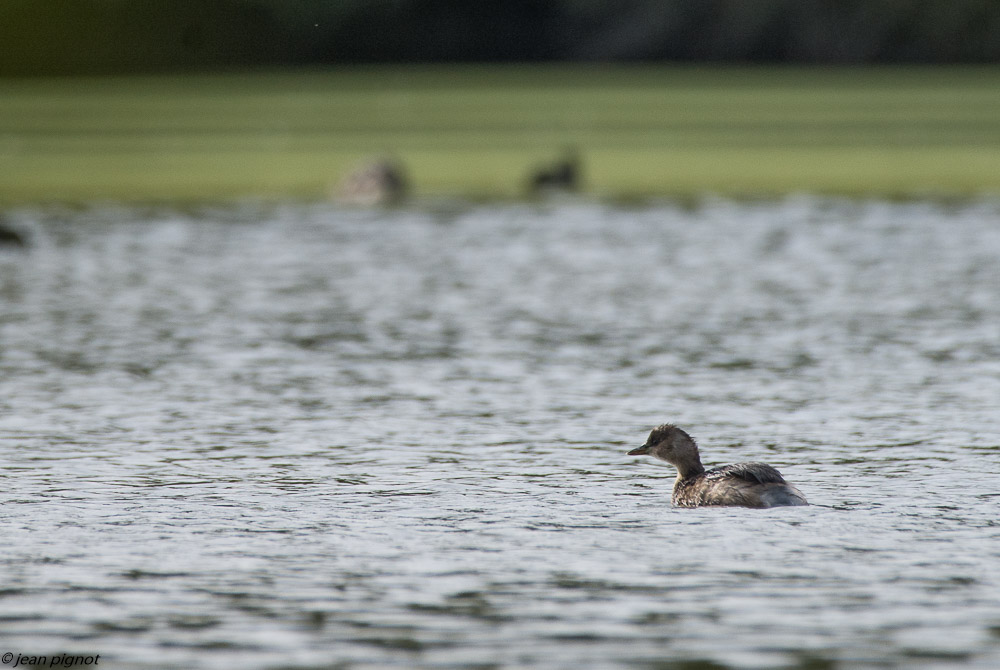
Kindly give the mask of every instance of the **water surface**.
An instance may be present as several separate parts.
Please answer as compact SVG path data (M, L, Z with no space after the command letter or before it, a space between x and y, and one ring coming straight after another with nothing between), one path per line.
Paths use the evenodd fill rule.
M31 237L28 249L0 249L0 529L0 652L101 654L102 668L732 668L993 667L1000 665L1000 207L994 200L959 204L862 202L793 198L769 204L720 201L627 208L585 203L492 206L450 205L368 212L305 204L176 210L103 207L10 211L6 221ZM661 421L677 422L699 439L707 464L765 459L810 497L812 507L769 510L670 508L671 468L623 455Z

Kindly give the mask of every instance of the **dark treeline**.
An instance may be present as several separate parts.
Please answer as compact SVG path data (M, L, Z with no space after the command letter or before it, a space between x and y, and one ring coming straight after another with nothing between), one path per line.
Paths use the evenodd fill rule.
M498 3L451 0L167 0L159 2L128 0L4 0L0 5L0 76L157 72L366 63L422 62L645 61L847 64L892 63L1000 63L1000 0L504 0Z

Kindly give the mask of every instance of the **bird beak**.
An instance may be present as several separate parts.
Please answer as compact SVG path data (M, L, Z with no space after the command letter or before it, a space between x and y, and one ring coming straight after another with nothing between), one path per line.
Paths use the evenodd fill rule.
M626 454L631 456L638 455L645 455L649 453L650 449L650 445L644 445L631 450Z

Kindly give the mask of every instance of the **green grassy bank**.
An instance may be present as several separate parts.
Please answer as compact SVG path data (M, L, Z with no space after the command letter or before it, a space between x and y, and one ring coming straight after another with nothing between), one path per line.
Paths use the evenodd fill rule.
M532 167L559 156L566 147L577 147L582 159L586 192L599 196L689 195L710 192L733 195L765 195L799 191L860 195L963 195L1000 192L1000 68L746 69L538 67L376 68L317 73L90 79L0 80L0 203L61 201L324 197L345 171L367 156L393 154L407 164L416 196L519 197Z

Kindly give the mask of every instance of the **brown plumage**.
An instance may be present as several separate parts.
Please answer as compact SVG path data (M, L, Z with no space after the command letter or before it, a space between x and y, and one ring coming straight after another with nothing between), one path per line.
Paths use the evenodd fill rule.
M738 506L760 508L780 506L807 505L807 500L799 490L786 482L780 473L770 465L754 462L728 465L706 471L701 462L698 448L694 440L684 431L671 424L664 424L654 429L643 446L629 451L628 455L650 455L675 465L679 473L673 487L672 501L675 506L686 507L711 506Z

